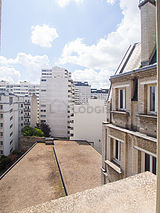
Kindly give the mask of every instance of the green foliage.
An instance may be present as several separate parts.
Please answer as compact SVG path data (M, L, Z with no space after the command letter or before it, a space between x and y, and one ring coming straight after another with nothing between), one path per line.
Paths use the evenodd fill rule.
M22 132L24 136L31 136L44 137L45 136L42 130L37 128L33 128L29 126L25 126L22 130Z
M45 136L42 130L37 128L35 128L34 135L35 136L40 137L44 137Z
M11 163L11 159L8 157L3 155L3 156L0 157L0 170L3 169L4 169L9 165L7 164Z
M34 134L34 130L35 132L34 128L33 128L29 126L25 126L22 130L23 135L26 136L33 136Z
M37 128L41 129L45 136L46 137L50 137L50 134L51 130L48 124L43 122L37 124Z

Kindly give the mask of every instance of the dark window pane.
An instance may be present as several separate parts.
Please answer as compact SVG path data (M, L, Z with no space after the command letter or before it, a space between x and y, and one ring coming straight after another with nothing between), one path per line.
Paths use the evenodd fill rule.
M155 111L155 86L151 86L153 87L150 87L150 111Z
M153 174L157 175L156 174L156 158L154 156L152 159L152 170Z
M150 155L149 155L145 153L145 171L150 171Z
M116 140L115 143L115 158L118 159L118 140Z
M120 90L120 108L123 108L123 90Z

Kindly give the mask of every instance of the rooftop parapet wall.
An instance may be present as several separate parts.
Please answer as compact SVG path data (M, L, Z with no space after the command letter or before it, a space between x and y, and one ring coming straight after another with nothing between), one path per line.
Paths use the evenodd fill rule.
M54 213L52 212L61 213L88 213L92 212L105 213L135 213L139 212L152 213L156 211L156 176L148 172L134 176L112 183L108 184L89 190L71 195L67 197L62 198L45 203L32 207L22 210L24 211L16 212L14 213L32 213L34 212L39 213L43 212L48 213Z

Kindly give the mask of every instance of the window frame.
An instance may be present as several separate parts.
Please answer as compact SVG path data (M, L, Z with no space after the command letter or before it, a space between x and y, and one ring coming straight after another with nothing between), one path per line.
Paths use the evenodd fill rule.
M113 154L113 160L116 164L120 165L121 155L121 142L116 139L114 139L113 143L114 141Z
M154 170L154 166L153 165L154 159L157 160L157 158L153 156L146 153L145 154L145 171L150 171L151 172L154 174L156 174L157 162L156 160L155 168L155 172ZM149 159L148 157L149 161L148 164L149 162L149 169L147 170L146 167L146 158L148 155Z
M149 109L147 110L149 114L157 114L157 85L155 84L149 84L147 89L148 93L148 107L147 108ZM155 107L154 105L155 109L156 110L151 110L151 87L155 87Z
M122 111L126 111L126 88L119 88L118 91L118 109ZM121 100L121 90L122 92L122 101ZM121 102L122 103L122 107L121 104Z

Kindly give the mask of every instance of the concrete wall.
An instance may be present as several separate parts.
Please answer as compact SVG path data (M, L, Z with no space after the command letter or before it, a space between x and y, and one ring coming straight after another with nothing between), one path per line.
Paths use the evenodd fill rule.
M89 100L89 104L87 105L80 105L74 106L74 118L73 116L74 121L73 125L71 128L73 127L73 130L71 130L71 133L73 133L73 136L69 138L72 140L86 140L89 142L93 142L94 146L95 149L100 153L102 153L102 122L105 121L106 121L106 108L104 105L104 100L92 99L94 100Z
M27 151L32 145L38 141L45 141L45 138L43 137L37 137L25 136L21 136L20 139L20 151L23 153Z

